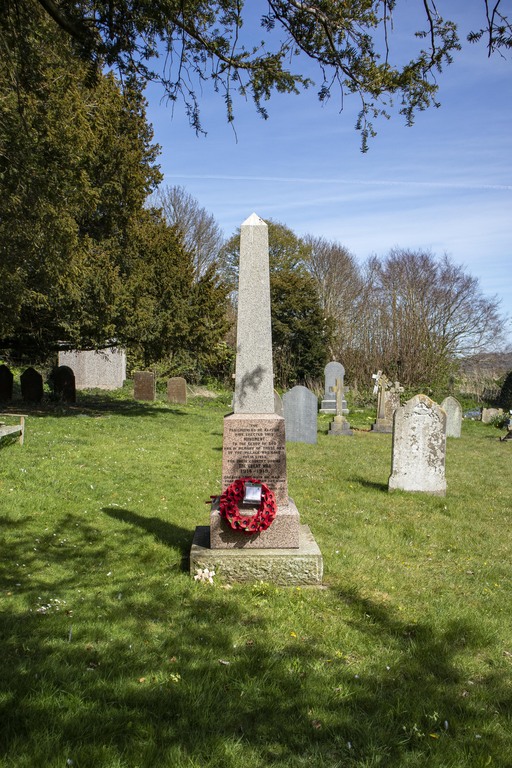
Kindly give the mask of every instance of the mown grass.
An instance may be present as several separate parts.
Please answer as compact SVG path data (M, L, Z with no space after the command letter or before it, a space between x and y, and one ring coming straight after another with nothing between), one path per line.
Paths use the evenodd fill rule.
M417 767L512 766L512 676L510 443L499 443L497 430L478 423L464 423L462 439L448 441L446 498L387 491L392 436L368 433L369 413L350 414L354 437L327 437L328 418L320 416L318 445L287 444L289 491L324 554L325 589L276 588L269 584L227 586L217 577L213 586L195 583L185 568L195 526L208 524L207 498L220 491L223 416L229 411L226 400L195 400L185 407L135 403L124 393L116 398L82 393L77 407L49 406L28 413L25 446L0 444L1 624L0 765L8 767L203 768L285 768L355 766Z

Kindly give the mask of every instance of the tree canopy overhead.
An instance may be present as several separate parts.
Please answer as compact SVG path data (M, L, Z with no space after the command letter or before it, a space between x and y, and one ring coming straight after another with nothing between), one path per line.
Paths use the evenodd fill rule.
M264 104L274 92L296 92L313 84L306 72L304 57L318 64L319 77L315 83L321 101L325 101L336 87L344 94L357 94L360 100L360 112L356 126L361 132L364 150L373 132L372 119L384 114L394 100L408 124L412 123L416 112L436 103L436 76L462 45L457 30L457 19L444 17L442 5L431 0L416 0L414 9L403 0L257 0L156 0L142 3L136 0L6 0L17 5L37 2L74 41L81 54L92 61L135 73L143 79L161 81L170 100L183 99L191 123L197 131L202 131L198 95L205 80L211 80L225 102L228 120L233 120L233 96L235 92L252 99L261 115L267 117ZM481 0L482 24L468 35L470 42L486 38L489 54L512 48L512 27L501 0ZM417 27L411 41L409 61L401 62L393 43L393 27L406 7L416 12ZM450 13L449 3L445 1L446 12Z

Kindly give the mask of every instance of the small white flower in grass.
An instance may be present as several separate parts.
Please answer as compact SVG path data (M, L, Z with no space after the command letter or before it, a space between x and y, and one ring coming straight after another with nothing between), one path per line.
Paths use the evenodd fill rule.
M213 584L213 579L215 575L215 570L211 570L207 568L202 569L197 567L196 573L193 580L200 582Z

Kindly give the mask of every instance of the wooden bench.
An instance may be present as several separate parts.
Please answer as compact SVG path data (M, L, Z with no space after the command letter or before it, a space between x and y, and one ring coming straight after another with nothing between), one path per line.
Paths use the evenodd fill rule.
M24 440L25 422L26 415L16 414L0 414L0 439L6 436L12 435L10 436L18 435L19 444L23 445ZM19 423L14 425L7 425L2 419L6 417L19 418Z

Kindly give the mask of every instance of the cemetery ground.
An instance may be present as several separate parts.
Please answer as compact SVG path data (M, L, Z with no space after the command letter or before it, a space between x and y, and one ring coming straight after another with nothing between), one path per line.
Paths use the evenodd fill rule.
M463 422L462 439L448 439L446 498L387 491L392 436L367 432L376 413L350 412L352 437L327 437L329 417L320 415L318 444L287 443L288 489L324 556L324 588L277 588L267 583L227 586L218 573L211 584L194 581L186 567L195 526L209 524L209 496L220 492L223 416L229 412L229 397L191 399L186 407L161 402L135 404L124 390L116 396L80 393L78 405L29 408L24 446L0 444L1 619L0 760L1 767L88 768L268 768L383 766L390 768L512 766L511 443L499 443L499 430L479 422Z

